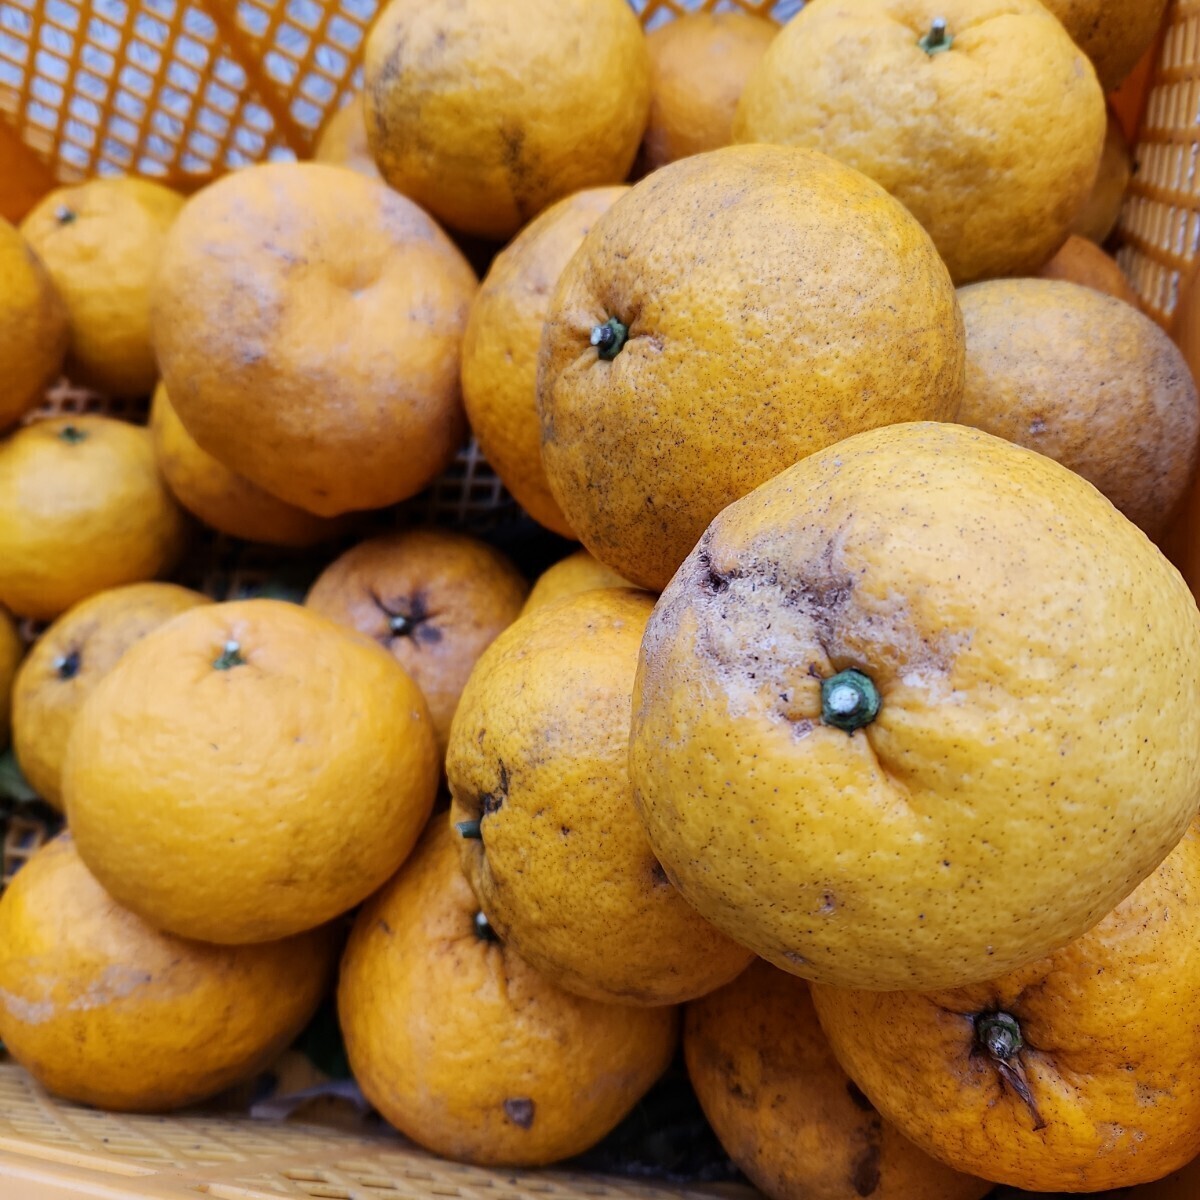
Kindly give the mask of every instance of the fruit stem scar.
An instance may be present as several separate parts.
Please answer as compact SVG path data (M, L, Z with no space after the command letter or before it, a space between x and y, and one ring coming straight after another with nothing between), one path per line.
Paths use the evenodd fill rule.
M88 433L69 423L60 431L59 435L60 439L70 444L76 444L86 439Z
M931 23L930 30L918 40L918 44L925 53L930 56L947 51L951 48L954 38L948 33L946 17L934 17Z
M1018 1020L1008 1013L998 1012L977 1018L975 1022L975 1035L978 1048L986 1052L1004 1083L1008 1084L1027 1107L1033 1119L1033 1128L1035 1132L1046 1127L1046 1123L1040 1115L1019 1056L1025 1045Z
M72 650L67 654L56 658L52 664L57 677L61 680L70 680L78 674L81 664L81 656L78 650Z
M477 938L481 941L499 943L500 940L485 914L478 910L473 919L473 930Z
M218 670L226 670L245 664L245 660L240 651L240 643L235 640L225 642L222 652L213 662L213 667Z
M478 840L482 840L481 821L477 819L475 820L468 820L456 823L455 828L464 839Z
M389 617L389 630L396 636L406 636L412 631L413 623L409 617L403 614L394 614Z
M590 337L590 344L597 348L600 359L611 362L626 344L629 327L613 316L606 322L593 328Z
M821 681L822 721L826 724L842 730L850 734L874 721L880 711L881 701L877 688L868 676L856 669L848 669Z
M69 224L77 219L77 215L74 210L65 205L59 205L56 209L54 215L56 221L61 225Z

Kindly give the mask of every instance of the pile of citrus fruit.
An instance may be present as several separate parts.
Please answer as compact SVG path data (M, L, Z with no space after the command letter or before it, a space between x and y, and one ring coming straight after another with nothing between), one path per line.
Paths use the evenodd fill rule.
M541 1165L580 1154L615 1128L681 1051L698 1098L729 1156L774 1200L974 1200L999 1184L1086 1192L1157 1181L1200 1153L1200 616L1188 586L1159 548L1190 495L1200 441L1200 403L1187 363L1104 251L1130 174L1129 150L1104 100L1155 37L1164 0L813 0L782 28L750 14L691 14L645 33L625 0L390 0L365 43L363 91L322 130L313 161L247 166L185 197L149 180L102 179L56 190L0 238L0 728L30 789L67 821L0 899L0 1039L52 1092L109 1109L161 1111L199 1101L253 1074L290 1044L333 984L350 1067L369 1102L421 1146L472 1164ZM546 530L583 544L533 582L491 543L383 517L438 477L471 433L522 508ZM320 568L306 598L215 601L171 580L210 532L299 552ZM34 411L59 375L109 396L151 399L148 423Z

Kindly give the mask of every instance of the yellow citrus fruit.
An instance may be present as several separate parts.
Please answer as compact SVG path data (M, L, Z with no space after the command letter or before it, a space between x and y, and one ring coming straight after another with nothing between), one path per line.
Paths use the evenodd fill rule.
M234 537L274 545L308 547L347 532L347 519L319 517L279 499L224 465L197 444L176 415L164 385L160 382L154 393L149 423L159 468L171 492L183 507L209 527Z
M389 505L417 493L450 461L466 436L458 383L461 337L477 280L455 246L418 207L379 182L326 164L273 162L234 172L193 196L171 231L163 257L154 299L154 340L164 382L178 416L197 443L221 463L289 504L326 517Z
M440 753L443 757L458 700L481 652L519 616L529 585L506 556L485 543L458 532L418 529L377 537L356 545L328 567L314 584L306 600L307 607L343 625L354 628L385 646L419 686L427 702Z
M12 425L40 401L43 391L59 373L67 347L68 331L66 308L43 264L16 228L0 217L0 344L3 348L4 369L0 382L0 432Z
M954 1171L918 1149L881 1116L840 1067L819 1024L807 983L759 961L727 986L685 1008L683 1042L689 1077L711 1126L732 1159L764 1194L776 1200L853 1200L867 1196L890 1200L980 1200L994 1185Z
M1104 243L1116 226L1124 198L1133 170L1132 154L1119 120L1110 108L1107 119L1107 130L1099 169L1095 183L1086 203L1072 224L1072 232L1098 243Z
M678 1004L724 985L747 966L752 956L697 915L667 880L653 854L634 808L627 768L631 697L642 634L653 607L654 597L628 589L595 590L537 610L502 634L481 657L465 690L453 727L446 766L455 825L479 835L461 838L463 866L478 901L502 940L553 983L593 999L629 1005Z
M552 203L580 189L621 182L629 172L645 127L650 97L649 59L640 25L626 0L523 0L518 8L503 0L391 0L379 15L366 42L364 95L368 139L384 180L457 230L492 239L505 240Z
M1122 83L1154 40L1166 7L1166 0L1045 0L1046 7L1059 18L1069 34L1091 60L1104 91L1112 91Z
M458 1161L490 1165L538 1166L580 1153L602 1138L623 1118L670 1063L677 1042L678 1010L671 1008L628 1009L588 1000L558 989L499 941L484 919L461 871L453 833L444 821L433 822L408 864L360 910L343 959L338 992L339 1015L351 1067L367 1099L400 1131L431 1151Z
M536 581L524 605L523 615L567 597L602 588L626 588L634 586L581 548L549 567Z
M1183 580L1147 538L1083 479L1043 456L964 426L929 423L869 431L803 461L720 514L662 596L646 631L634 701L629 771L651 844L673 883L716 926L786 971L826 983L879 990L957 986L991 978L1042 956L1083 933L1152 872L1182 835L1200 800L1200 616Z
M184 198L177 192L149 180L125 177L96 179L50 191L25 218L20 228L45 264L67 307L71 337L66 369L73 380L112 394L124 396L149 395L158 374L150 334L150 294L169 228L183 207Z
M733 140L733 118L745 84L779 29L773 21L744 12L689 12L660 26L647 35L652 81L650 113L642 149L642 163L649 172L681 158L730 145Z
M382 177L372 155L367 141L363 100L362 93L357 93L329 117L322 128L315 145L313 155L314 161L345 167L382 182Z
M87 415L47 419L19 430L0 443L0 601L19 615L50 620L84 598L117 585L155 578L172 568L185 548L187 521L159 476L149 431L115 419Z
M23 774L36 793L53 807L62 809L62 767L69 735L76 716L85 699L130 646L177 615L210 601L198 592L169 583L151 582L132 584L101 592L72 607L52 624L36 642L18 672L12 694L13 746Z
M1137 307L1138 298L1124 272L1115 260L1107 254L1094 242L1083 236L1072 234L1055 255L1037 272L1038 278L1060 280L1092 288Z
M927 993L876 993L817 987L812 990L820 1019L842 1063L884 1115L929 1152L961 1170L984 1172L990 1179L1042 1192L1090 1192L1152 1181L1184 1165L1200 1153L1200 977L1200 836L1193 828L1156 871L1093 929L1047 958L973 987Z
M989 281L961 290L960 299L967 330L967 374L958 420L1047 455L1088 479L1130 519L1152 536L1158 536L1183 499L1194 472L1200 440L1200 401L1186 361L1167 333L1132 306L1087 287L1060 281L1026 279Z
M1095 182L1106 132L1105 100L1090 63L1038 0L812 0L781 31L746 86L734 125L738 141L780 143L820 149L870 176L902 202L931 234L956 283L1035 272L1063 241Z
M16 624L6 611L0 607L0 749L7 745L9 739L13 689L24 648Z
M961 397L964 345L960 313L948 274L928 237L912 217L877 185L822 154L791 148L741 145L682 160L652 174L598 220L559 280L540 351L538 391L545 468L554 495L579 538L594 556L637 585L660 591L719 510L806 455L866 428L904 420L953 417Z
M574 534L551 493L541 461L541 434L537 411L537 362L541 337L553 291L563 271L597 218L629 190L621 186L586 190L559 201L528 225L495 259L472 306L463 345L462 388L467 416L485 457L523 508L542 525L568 538Z
M332 928L324 927L286 940L253 946L212 946L160 933L114 901L100 886L80 860L69 832L37 850L0 898L0 1034L8 1051L47 1089L65 1097L110 1110L161 1111L197 1102L264 1068L287 1047L315 1011L332 975L337 948Z
M438 779L436 749L424 699L402 668L377 644L294 604L269 599L195 607L131 647L88 696L74 722L62 775L66 811L83 860L115 899L155 926L182 936L222 943L263 942L312 928L353 907L391 875L411 850L431 810Z

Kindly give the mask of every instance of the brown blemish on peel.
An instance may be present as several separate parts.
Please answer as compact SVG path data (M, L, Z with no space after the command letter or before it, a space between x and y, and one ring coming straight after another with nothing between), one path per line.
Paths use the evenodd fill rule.
M511 1098L504 1101L503 1107L506 1116L512 1123L525 1130L530 1129L534 1123L536 1106L532 1099L524 1098Z

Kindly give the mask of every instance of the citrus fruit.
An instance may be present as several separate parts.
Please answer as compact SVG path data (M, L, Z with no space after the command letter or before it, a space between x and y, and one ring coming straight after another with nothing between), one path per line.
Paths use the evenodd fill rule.
M1200 997L1200 837L1193 829L1154 873L1086 935L1046 958L973 987L928 993L872 993L820 987L812 989L820 1018L840 1059L884 1116L925 1149L960 1170L985 1171L990 1179L1040 1191L1094 1191L1156 1180L1200 1154L1200 1027L1195 1016Z
M1058 280L1085 286L1122 300L1137 307L1137 296L1121 267L1094 242L1084 237L1072 234L1053 257L1037 273L1039 278Z
M1118 118L1110 109L1107 118L1107 131L1097 178L1087 201L1072 225L1072 232L1088 238L1098 243L1104 243L1116 226L1125 194L1133 171L1132 154Z
M430 1150L460 1162L534 1167L582 1152L611 1130L669 1065L677 1042L678 1010L669 1008L631 1009L602 1004L567 993L542 977L494 936L460 871L455 835L444 821L434 821L409 862L359 912L342 962L337 1005L351 1068L366 1097L399 1131Z
M526 227L495 259L472 306L463 345L462 388L467 416L485 457L523 508L541 524L564 536L573 534L551 493L541 461L540 432L537 409L537 360L542 332L553 292L559 277L596 219L629 190L623 186L585 190L557 202Z
M384 506L415 494L450 461L466 434L458 393L459 347L476 281L461 254L421 209L380 183L321 163L272 163L233 172L193 197L171 231L161 265L154 301L154 337L164 382L178 416L197 443L220 462L282 500L323 517Z
M386 647L419 687L427 703L440 752L443 756L451 724L461 693L481 652L519 615L529 586L506 556L477 539L458 532L418 529L377 537L355 546L330 565L315 582L305 602L309 608L345 626L353 627Z
M602 588L622 588L633 587L626 580L597 560L585 550L579 549L550 567L536 580L524 606L523 615L567 597Z
M363 100L362 93L357 93L327 119L316 141L313 154L314 161L346 167L376 180L382 179L367 141Z
M72 607L52 624L35 643L17 675L13 691L13 745L23 774L38 796L56 808L62 808L62 767L69 735L76 716L85 699L131 645L182 612L209 602L202 594L170 583L151 582L132 584L100 592Z
M647 35L652 81L649 119L642 145L642 162L648 172L687 156L727 146L733 142L733 118L745 84L779 29L773 21L744 12L693 12L662 24Z
M9 614L0 607L0 749L7 745L9 739L13 684L18 671L24 647L15 623Z
M1176 345L1155 322L1124 302L1072 283L1030 279L989 281L965 289L959 294L967 330L967 381L958 420L1043 453L1087 478L1133 521L1153 537L1160 533L1182 500L1193 475L1200 438L1200 401L1188 367Z
M1102 87L1108 93L1122 83L1154 40L1166 7L1166 0L1045 0L1046 7L1059 18L1071 37L1091 59Z
M119 584L151 579L173 567L185 547L187 522L159 476L149 431L115 419L86 415L50 419L22 428L0 443L0 602L22 616L49 620L84 598Z
M1044 955L1083 933L1155 869L1185 830L1200 797L1200 616L1183 580L1153 545L1085 480L1043 456L964 426L917 423L866 432L806 459L719 515L665 591L646 630L634 700L629 770L651 845L673 883L716 926L786 971L823 982L879 990L957 986L994 977Z
M56 189L46 195L21 223L22 232L40 256L64 300L69 318L70 340L66 369L72 380L117 396L147 396L154 386L157 370L150 335L150 291L169 229L185 202L180 194L154 181L129 177L106 177Z
M791 144L821 150L870 176L902 202L929 232L956 283L1036 271L1060 245L1094 185L1105 136L1105 100L1090 63L1038 0L812 0L786 25L767 52L743 93L734 127L737 141Z
M364 98L368 139L384 180L458 231L504 241L553 202L581 189L621 182L629 172L645 126L649 102L649 61L641 28L626 0L524 0L519 9L502 0L390 0L377 19L366 41Z
M0 344L3 354L4 371L0 384L0 432L12 425L41 400L43 391L59 373L67 347L68 333L66 309L43 264L16 228L0 217Z
M317 1007L335 965L336 941L328 926L282 941L253 946L212 946L160 933L113 900L98 884L78 856L70 833L64 833L34 853L0 898L0 1033L7 1051L47 1089L62 1096L110 1110L160 1111L198 1102L268 1065L296 1036Z
M773 1200L849 1200L867 1196L898 1200L978 1200L992 1189L992 1184L951 1170L918 1149L881 1116L839 1066L820 1027L806 983L759 961L727 986L685 1007L683 1042L689 1077L711 1126L732 1159L758 1189Z
M347 519L320 517L279 499L230 469L200 447L181 422L161 381L154 392L149 421L158 465L170 491L184 508L211 528L234 537L267 544L300 547L308 547L347 532Z
M638 586L661 591L709 522L726 505L808 454L862 429L916 418L951 418L960 402L964 351L961 318L949 277L930 240L904 208L869 180L815 151L740 145L681 160L649 176L597 221L563 274L551 304L540 355L538 388L544 463L553 494L579 538L595 557Z
M266 941L320 925L357 904L388 878L410 852L432 808L439 773L435 745L424 700L403 669L377 644L292 603L261 599L198 607L179 616L132 646L99 683L75 717L63 772L65 808L83 860L113 897L157 928L219 944Z
M650 849L633 804L627 769L631 696L642 634L654 604L653 597L626 588L591 591L539 609L504 632L481 657L468 683L453 725L447 764L452 820L460 832L463 867L481 907L503 941L552 982L591 999L630 1005L678 1004L725 984L747 966L752 956L700 918L671 886Z

